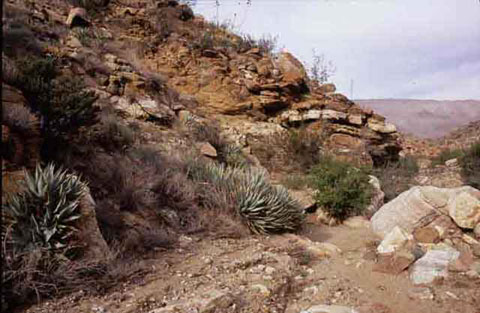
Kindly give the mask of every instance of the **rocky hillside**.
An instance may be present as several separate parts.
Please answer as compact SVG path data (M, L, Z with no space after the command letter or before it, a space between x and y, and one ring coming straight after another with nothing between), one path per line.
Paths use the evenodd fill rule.
M2 230L2 253L4 257L2 312L137 312L160 313L187 312L290 312L412 312L421 307L423 311L477 313L480 272L479 193L472 188L453 190L413 189L393 205L383 206L385 192L363 164L383 175L382 182L396 183L410 165L401 157L402 139L395 126L373 111L361 107L336 91L334 84L319 84L309 78L302 64L290 53L273 53L272 43L239 36L194 14L190 7L173 0L107 1L103 0L33 1L11 0L3 2L2 99L2 210L6 223ZM447 284L437 288L416 286L423 273L429 274L426 284L445 279ZM308 173L323 159L322 166L314 183ZM410 180L393 191L393 197L410 188ZM440 265L431 260L430 249L441 259ZM385 233L378 231L379 224L389 226ZM405 220L390 215L409 213ZM368 218L377 213L374 228ZM320 200L333 208L319 207ZM325 199L317 199L321 188Z
M446 135L454 129L475 121L480 120L480 100L463 100L451 101L400 99L366 99L364 100L355 100L355 102L363 108L370 108L387 118L392 123L398 126L399 131L422 138L438 138Z

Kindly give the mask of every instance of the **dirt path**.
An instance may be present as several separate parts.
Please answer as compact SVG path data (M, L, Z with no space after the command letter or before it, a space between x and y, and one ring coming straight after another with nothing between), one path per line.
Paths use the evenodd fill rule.
M480 313L480 281L473 281L455 274L441 285L424 288L413 286L405 272L397 276L373 272L376 237L368 228L352 228L345 226L328 227L308 224L301 235L288 235L239 239L216 239L182 238L180 246L174 250L160 253L148 263L153 271L143 280L129 282L104 296L100 297L83 296L81 292L60 300L49 302L30 308L27 312L118 313L151 312L197 312L186 310L188 306L194 307L194 300L211 294L212 290L224 292L229 295L231 302L223 308L224 303L216 304L217 311L199 311L204 312L277 312L296 313L318 304L335 304L354 308L361 313L389 312L402 313L422 312L449 313ZM330 257L307 253L298 247L316 246L314 242L304 244L305 238L335 245L343 251L339 254L331 253ZM177 311L157 311L173 303L187 303Z

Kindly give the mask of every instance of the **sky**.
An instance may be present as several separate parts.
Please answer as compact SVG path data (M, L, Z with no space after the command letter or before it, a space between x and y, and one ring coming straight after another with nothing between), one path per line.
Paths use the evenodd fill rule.
M313 59L312 49L332 62L337 69L331 80L335 83L338 91L354 99L383 98L434 99L441 100L480 99L480 0L255 0L248 5L245 0L220 0L217 8L215 0L197 0L193 10L209 20L223 22L228 20L236 32L250 34L257 38L267 35L278 37L278 49L285 48L299 58L308 68Z

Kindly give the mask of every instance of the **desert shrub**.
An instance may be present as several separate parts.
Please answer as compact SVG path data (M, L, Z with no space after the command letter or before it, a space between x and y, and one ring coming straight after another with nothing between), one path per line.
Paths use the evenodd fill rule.
M213 207L220 205L231 204L225 208L232 210L228 214L239 217L253 233L262 234L295 231L302 225L303 214L297 202L289 195L288 190L281 186L274 186L267 179L263 171L252 168L243 169L221 166L212 163L192 162L189 168L189 174L192 179L207 186L205 193L201 195L206 206Z
M24 191L18 194L11 195L3 209L9 222L11 241L15 248L21 250L30 250L36 247L42 247L52 249L58 249L66 247L75 229L72 224L81 217L79 210L79 201L86 190L86 185L76 176L69 174L64 170L55 168L53 163L43 168L38 165L34 173L25 173Z
M333 61L326 61L324 54L318 54L314 48L312 51L313 55L313 60L310 69L310 75L313 80L321 84L327 83L331 77L335 73L336 69L332 62Z
M229 142L221 135L219 127L215 124L196 123L194 122L190 128L193 139L197 142L207 142L211 144L216 150L218 155L217 160L222 164L235 167L243 167L247 165L247 161L244 156L240 148Z
M369 183L369 177L366 170L356 168L349 163L343 161L339 161L325 155L316 166L312 168L311 174L312 186L315 190L315 200L318 206L323 208L330 216L340 220L344 220L349 217L362 214L368 205L371 197L372 187Z
M286 175L282 178L281 183L281 184L289 189L294 190L300 190L304 188L305 186L309 185L309 180L307 176L302 174L291 173L291 174Z
M102 114L100 118L98 138L99 143L101 143L104 147L112 150L116 150L125 149L131 146L135 143L136 139L136 133L133 128L122 121L112 113L105 112L107 113Z
M415 183L414 179L419 170L417 162L415 158L411 156L399 159L397 162L389 162L381 166L372 169L372 174L380 180L382 190L385 194L385 202L392 200L398 196L401 193L411 188Z
M456 158L460 158L464 155L464 151L461 149L446 149L441 151L439 155L432 159L432 161L431 166L444 165L446 161Z
M18 60L17 67L20 71L18 79L12 84L21 90L34 110L39 112L42 115L44 128L48 136L57 137L62 136L73 132L81 126L90 124L96 122L96 115L97 109L92 105L97 99L93 92L88 92L84 90L85 86L83 80L76 77L63 76L58 73L55 66L56 60L51 57L38 58L27 57Z
M22 105L18 104L12 105L9 103L2 103L2 123L13 129L17 130L21 132L25 132L32 128L31 124L35 119L35 117L28 108Z
M252 151L259 159L263 166L270 170L280 170L286 172L291 172L306 173L316 164L320 161L323 145L327 134L322 130L311 130L302 127L298 129L290 129L285 132L271 134L253 144Z
M35 54L39 54L41 50L41 46L34 33L28 24L28 19L27 12L8 4L4 6L5 13L5 17L2 24L2 32L3 36L2 45L2 50L7 56L16 57L26 54L24 53Z
M466 148L464 155L460 159L460 164L462 168L462 175L464 178L466 184L478 189L480 189L480 142L476 142L471 145L467 150Z
M278 36L267 35L263 35L256 43L256 45L263 53L268 54L273 53L276 48L278 40Z

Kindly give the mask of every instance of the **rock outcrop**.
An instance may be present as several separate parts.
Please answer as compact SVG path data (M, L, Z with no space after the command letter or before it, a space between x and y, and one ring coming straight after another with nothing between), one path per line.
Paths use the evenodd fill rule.
M459 227L473 229L480 221L480 191L468 186L450 189L427 186L420 187L418 185L403 193L393 200L382 207L372 218L372 227L375 232L382 237L389 233L395 226L399 226L411 233L418 229L431 224L442 233L449 231L459 230ZM453 220L445 219L444 216L450 217Z

